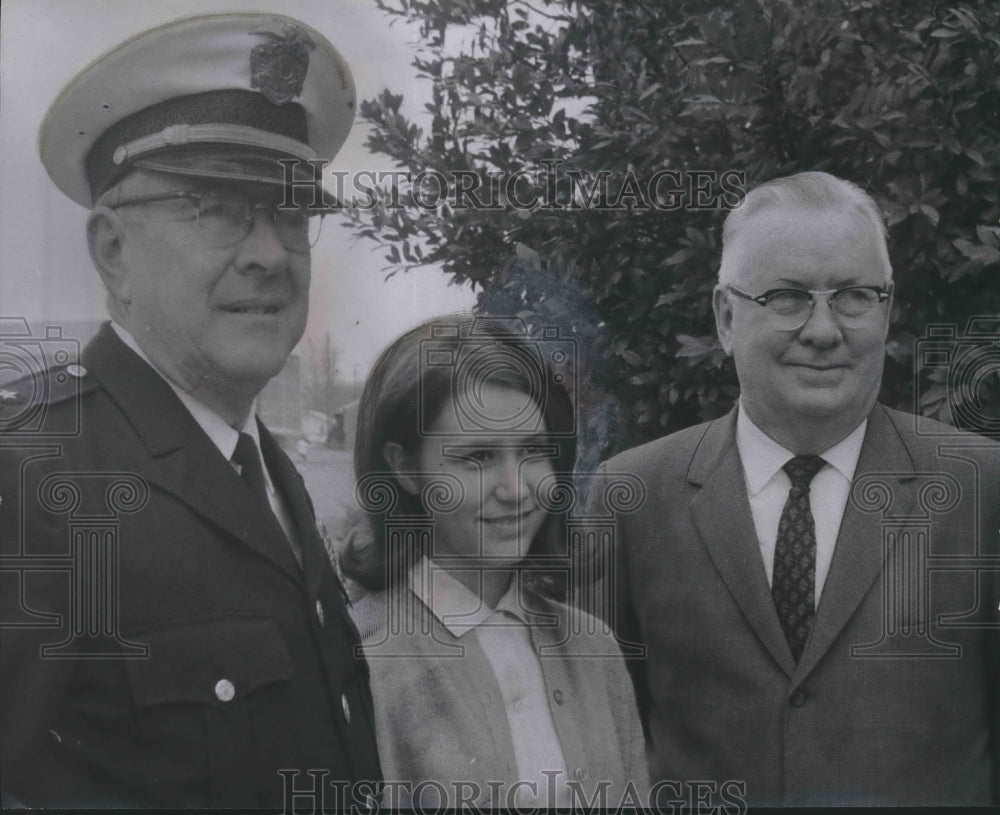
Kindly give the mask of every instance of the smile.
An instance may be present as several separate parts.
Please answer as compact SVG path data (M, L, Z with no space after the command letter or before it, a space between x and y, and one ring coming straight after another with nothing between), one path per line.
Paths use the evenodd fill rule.
M511 525L525 520L536 512L536 507L520 513L515 513L487 518L485 517L481 518L482 523L497 525Z
M796 367L819 372L842 370L848 366L839 364L835 365L816 365L804 363L791 363L792 367Z

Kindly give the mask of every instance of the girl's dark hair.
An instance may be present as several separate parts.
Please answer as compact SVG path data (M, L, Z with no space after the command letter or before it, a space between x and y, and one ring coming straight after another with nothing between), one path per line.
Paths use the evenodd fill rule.
M553 465L558 489L570 488L576 449L574 406L564 385L545 361L538 346L500 321L458 314L431 320L403 334L380 354L366 382L359 405L354 460L359 496L366 509L368 530L357 528L350 535L341 561L345 574L371 591L389 587L399 580L424 552L419 535L401 535L401 543L390 545L387 519L429 517L420 497L400 487L383 453L386 443L396 442L409 454L415 454L424 436L422 431L432 426L447 405L454 405L467 394L487 384L512 388L528 395L541 409L550 442L558 449ZM527 579L533 587L559 599L565 594L568 559L565 513L550 513L531 545L522 567L528 567ZM566 558L567 568L547 569L553 558Z

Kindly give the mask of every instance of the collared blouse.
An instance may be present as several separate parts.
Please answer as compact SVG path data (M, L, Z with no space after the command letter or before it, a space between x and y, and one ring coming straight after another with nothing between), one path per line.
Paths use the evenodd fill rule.
M370 668L380 755L386 780L385 803L393 807L462 807L585 806L607 808L646 806L649 786L643 738L630 679L612 632L599 620L527 589L519 590L517 578L496 609L488 609L476 595L425 559L414 567L405 586L366 596L353 611L361 631ZM513 661L523 661L523 671L516 672Z

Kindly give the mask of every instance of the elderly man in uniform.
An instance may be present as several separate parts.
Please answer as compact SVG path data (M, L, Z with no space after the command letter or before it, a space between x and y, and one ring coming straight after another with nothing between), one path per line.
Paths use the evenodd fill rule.
M616 472L641 477L646 493L643 507L617 518L617 629L622 640L645 644L647 657L634 663L638 694L652 741L653 804L689 800L693 788L704 800L741 794L753 804L987 804L997 771L998 639L997 548L1000 525L1000 448L987 440L878 405L893 286L883 224L876 204L855 185L824 173L804 173L759 185L725 221L723 258L713 302L722 347L734 359L742 394L731 414L625 452L606 463L608 479Z
M270 14L227 14L186 19L134 37L87 68L55 100L41 128L40 149L45 166L60 191L92 210L88 222L89 252L107 289L110 318L76 362L4 388L38 403L42 424L8 423L2 443L2 633L0 677L3 793L6 804L70 807L343 807L377 794L380 776L365 665L355 654L356 637L300 476L254 413L255 399L303 334L307 313L315 185L299 184L338 151L350 128L355 102L352 75L323 35L295 20Z

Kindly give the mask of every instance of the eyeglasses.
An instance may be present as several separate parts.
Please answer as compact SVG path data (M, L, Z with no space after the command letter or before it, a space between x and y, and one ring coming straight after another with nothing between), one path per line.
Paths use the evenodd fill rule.
M823 297L832 313L839 323L846 328L860 328L869 324L877 312L877 307L889 299L893 288L891 284L886 288L875 286L852 286L838 289L822 290L771 289L758 296L753 296L731 285L725 286L729 291L742 298L756 303L764 308L770 325L778 331L795 331L801 328L809 319L815 306L816 298Z
M203 238L209 245L219 248L233 247L245 238L251 230L256 210L263 209L270 212L277 236L287 251L304 255L317 243L322 226L322 214L306 207L253 203L243 194L234 190L203 192L181 191L140 196L111 205L112 209L135 205L177 200L187 202L188 206L182 214L182 220L194 220Z

